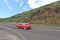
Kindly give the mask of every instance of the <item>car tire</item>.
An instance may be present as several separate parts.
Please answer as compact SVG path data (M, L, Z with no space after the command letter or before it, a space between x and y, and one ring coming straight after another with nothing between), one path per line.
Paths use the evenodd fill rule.
M24 27L24 31L25 30L28 28Z

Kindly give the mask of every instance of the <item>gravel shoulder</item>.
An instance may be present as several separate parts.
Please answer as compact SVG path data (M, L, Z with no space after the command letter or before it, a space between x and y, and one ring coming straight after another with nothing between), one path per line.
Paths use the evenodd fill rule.
M17 36L4 29L2 28L0 28L0 40L20 40Z
M0 40L19 40L16 36L3 29L1 27L0 29Z

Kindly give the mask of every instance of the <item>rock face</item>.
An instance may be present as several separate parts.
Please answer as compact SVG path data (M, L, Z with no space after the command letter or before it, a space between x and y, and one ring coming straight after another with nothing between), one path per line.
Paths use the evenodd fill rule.
M60 7L58 8L59 7L55 8L44 8L40 10L39 10L35 13L32 15L31 15L29 19L31 23L60 23Z

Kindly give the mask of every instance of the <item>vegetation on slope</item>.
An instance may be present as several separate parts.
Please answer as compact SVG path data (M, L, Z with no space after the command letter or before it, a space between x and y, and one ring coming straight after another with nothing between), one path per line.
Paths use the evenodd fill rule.
M36 24L49 23L55 23L53 24L58 23L60 23L60 1L58 1L44 6L42 7L37 8L32 10L23 12L11 17L1 20L3 22L27 22L31 23Z

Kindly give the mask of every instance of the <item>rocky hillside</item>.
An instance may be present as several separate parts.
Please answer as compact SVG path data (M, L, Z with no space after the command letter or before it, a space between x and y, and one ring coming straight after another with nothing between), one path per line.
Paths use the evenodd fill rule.
M60 1L59 1L52 3L38 8L28 11L26 11L22 13L20 13L16 15L2 20L2 22L26 22L38 24L45 23L60 23Z

